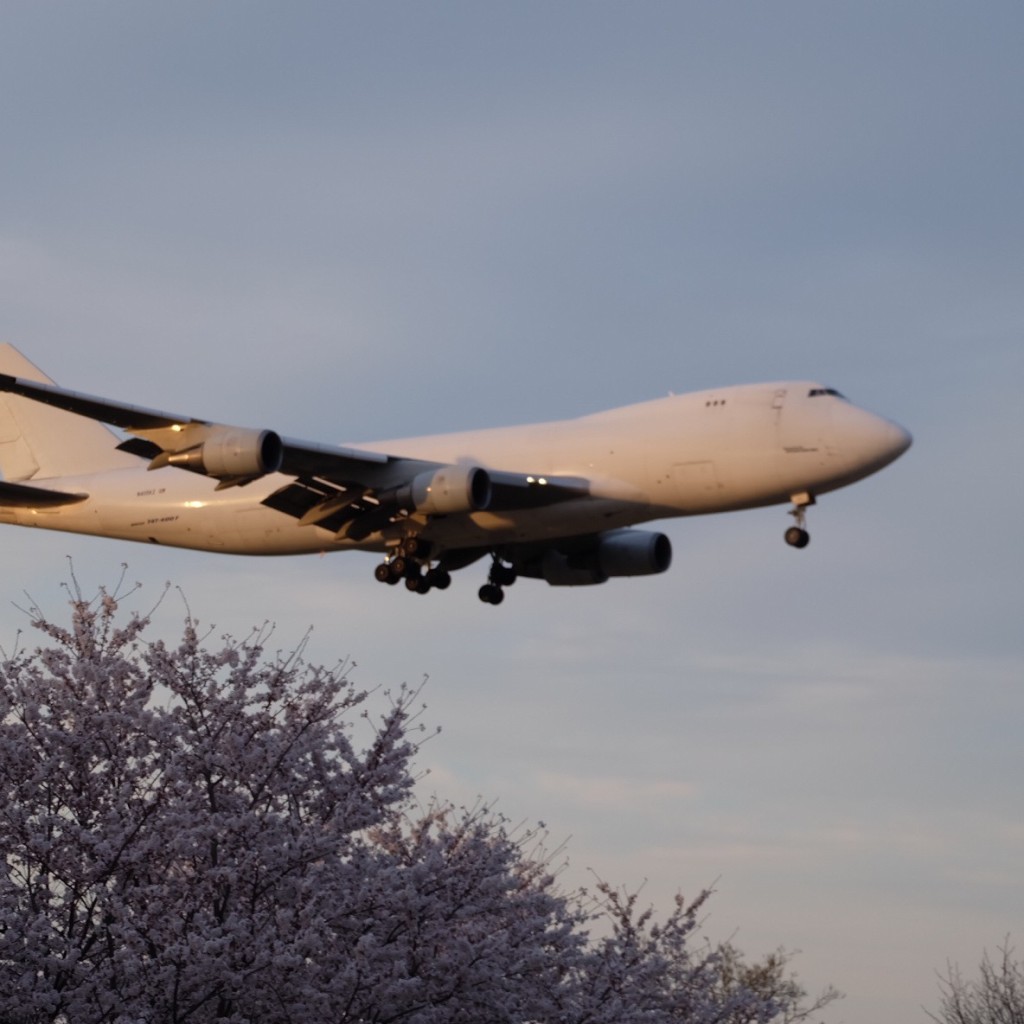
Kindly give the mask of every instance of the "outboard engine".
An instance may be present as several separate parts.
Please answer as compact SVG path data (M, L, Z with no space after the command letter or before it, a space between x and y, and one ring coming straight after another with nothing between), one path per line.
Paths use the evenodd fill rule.
M181 451L160 453L151 463L149 469L155 469L169 465L223 480L254 479L276 472L280 468L283 458L283 442L274 431L227 427L214 429L200 445Z

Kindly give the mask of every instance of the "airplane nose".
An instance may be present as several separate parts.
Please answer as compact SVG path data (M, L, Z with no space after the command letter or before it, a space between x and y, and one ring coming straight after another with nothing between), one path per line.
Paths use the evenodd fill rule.
M910 432L898 424L890 421L889 425L892 436L892 442L893 458L896 458L903 454L912 445L913 439Z
M873 413L849 404L835 405L831 412L831 438L838 464L843 466L852 479L861 479L887 466L901 455L911 446L912 440L911 434L899 424Z
M892 462L905 452L912 444L912 434L900 425L894 422L872 414L867 414L868 418L863 438L870 460L879 468Z

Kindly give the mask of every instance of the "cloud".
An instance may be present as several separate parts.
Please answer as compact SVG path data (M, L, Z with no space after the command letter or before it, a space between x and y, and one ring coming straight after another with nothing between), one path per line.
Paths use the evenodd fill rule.
M537 771L534 776L536 786L544 793L579 804L586 808L622 813L632 816L663 812L678 813L680 804L691 801L698 791L697 785L690 782L659 779L642 780L618 777L597 777L575 776L557 772Z

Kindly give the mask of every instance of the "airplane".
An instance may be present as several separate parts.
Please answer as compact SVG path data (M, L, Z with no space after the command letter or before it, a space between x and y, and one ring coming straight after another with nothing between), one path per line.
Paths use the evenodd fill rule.
M806 511L819 496L859 481L892 462L910 447L912 436L900 425L857 407L832 388L808 380L751 384L673 395L567 420L338 447L283 437L271 429L241 427L137 407L60 388L10 344L0 347L0 522L222 553L279 555L355 549L380 553L375 579L420 594L449 587L453 572L489 556L491 568L478 596L485 604L501 604L505 589L521 577L541 579L554 586L594 585L615 577L653 575L668 570L673 552L667 535L633 527L654 520L791 503L794 522L783 536L794 549L807 546Z

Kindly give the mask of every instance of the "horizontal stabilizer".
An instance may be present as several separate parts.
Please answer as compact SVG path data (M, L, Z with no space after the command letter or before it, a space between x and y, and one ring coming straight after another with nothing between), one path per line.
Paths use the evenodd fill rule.
M86 500L89 495L85 493L69 493L4 481L0 481L0 507L35 508L49 508L77 503Z

